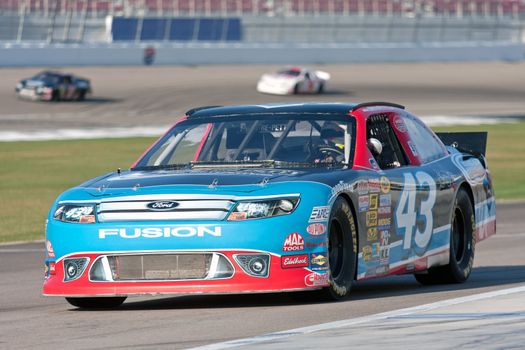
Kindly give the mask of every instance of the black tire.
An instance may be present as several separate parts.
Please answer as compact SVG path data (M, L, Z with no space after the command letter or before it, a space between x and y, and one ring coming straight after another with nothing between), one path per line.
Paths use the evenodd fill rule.
M321 83L318 89L318 94L320 94L324 93L324 83Z
M321 299L328 300L342 300L349 296L355 275L356 267L357 234L354 216L351 208L348 202L344 198L340 197L336 199L332 208L329 221L328 242L329 270L330 277L329 278L330 285L324 288L318 292Z
M54 91L53 89L52 96L52 101L53 101L57 102L61 100L60 96L60 92L59 91L55 89Z
M293 92L295 95L299 94L299 83L297 83L294 87Z
M473 266L476 240L474 215L473 206L468 193L461 187L455 199L451 220L450 251L449 264L429 269L427 273L415 274L414 276L419 283L426 285L452 283L462 283L466 281L470 275Z
M77 100L78 101L83 101L85 100L86 92L85 90L80 90L77 95L76 101Z
M100 297L84 298L70 297L66 297L67 302L73 306L80 308L93 309L102 309L115 308L121 305L126 299L126 297Z

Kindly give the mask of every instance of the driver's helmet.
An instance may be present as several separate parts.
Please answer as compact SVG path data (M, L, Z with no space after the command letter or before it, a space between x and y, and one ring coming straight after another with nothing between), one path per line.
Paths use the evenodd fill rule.
M330 121L329 122L325 122L321 129L320 136L324 143L329 146L334 147L341 149L344 149L344 131L336 122Z

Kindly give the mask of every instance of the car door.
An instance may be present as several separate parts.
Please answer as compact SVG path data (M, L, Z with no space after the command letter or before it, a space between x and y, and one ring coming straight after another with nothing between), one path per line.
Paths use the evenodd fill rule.
M452 186L454 176L449 166L447 150L435 135L419 120L408 113L403 113L390 120L401 145L407 154L410 165L403 174L403 187L394 214L396 230L396 235L403 238L402 253L402 259L407 262L406 270L424 270L432 266L447 263L450 238L450 212L454 195L454 190Z
M410 164L395 134L390 122L393 113L381 113L372 115L367 118L367 138L369 142L374 139L382 145L382 151L374 154L370 162L375 171L368 176L367 183L363 188L359 196L359 212L361 227L359 244L361 251L359 255L358 270L358 278L368 278L388 274L403 266L406 259L401 253L400 248L403 242L403 238L398 236L395 227L395 211L404 187L404 173L409 172Z

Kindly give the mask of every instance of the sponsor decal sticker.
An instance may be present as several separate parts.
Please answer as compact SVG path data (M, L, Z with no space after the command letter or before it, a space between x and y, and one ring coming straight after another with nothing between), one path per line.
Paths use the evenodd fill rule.
M380 218L378 221L378 226L383 227L388 226L388 228L391 224L391 218L389 217L385 218Z
M222 233L222 230L220 226L202 226L186 226L164 227L152 227L128 229L126 228L118 228L98 229L98 235L99 239L105 239L111 236L115 236L126 239L147 238L164 238L177 237L181 238L194 237L201 237L208 236L221 237Z
M370 197L369 202L370 202L369 206L369 210L377 210L378 206L378 201L379 195L377 194L370 194Z
M377 211L368 211L366 214L366 226L369 227L373 227L377 226Z
M314 272L306 276L305 277L305 285L310 287L317 286L325 286L329 284L329 274L327 273L322 273L322 274Z
M379 203L380 207L390 207L391 205L391 195L389 194L381 194L379 198Z
M344 181L340 181L338 184L333 187L332 192L332 196L334 196L342 192L348 192L352 190L354 186L352 184L343 182Z
M309 264L308 259L308 255L306 254L300 254L302 255L282 256L281 261L281 267L284 269L302 267L307 267Z
M48 239L46 242L46 250L49 258L54 258L55 256L53 248L51 243Z
M372 192L380 192L380 180L376 178L370 178L369 180L368 178L368 183L369 191Z
M316 236L324 234L326 231L326 225L322 223L315 223L308 225L306 229L307 233L311 235Z
M363 196L359 196L358 198L359 206L359 212L363 212L368 210L369 208L369 196L367 195Z
M370 164L373 169L379 169L379 167L375 159L374 158L370 158L369 161Z
M326 239L322 239L324 240L317 241L313 241L307 240L306 243L305 242L307 248L326 248L328 247L328 243Z
M378 240L378 229L375 227L370 227L372 228L368 228L367 233L367 241L374 241Z
M411 152L414 156L418 156L418 153L416 148L414 144L410 141L408 141L407 144L409 147Z
M304 250L304 240L302 236L298 233L290 233L286 238L284 242L282 250L285 252L301 251Z
M379 207L378 210L378 214L386 215L390 215L391 213L391 207L387 206L388 207Z
M313 208L309 220L309 222L313 222L326 221L329 219L329 207L327 206L319 206Z
M380 244L378 243L373 243L372 246L372 257L375 258L379 258L380 254Z
M358 194L362 195L363 194L367 194L369 191L368 181L359 181L357 184L357 190Z
M406 133L407 131L406 125L405 124L401 117L396 117L393 122L394 126L398 131L402 133Z
M316 270L327 270L328 266L328 260L326 256L327 255L319 254L310 254L310 259L311 269L315 271Z
M391 186L389 179L386 177L384 176L380 178L380 186L381 192L385 194L390 192Z
M378 275L382 275L388 272L388 267L386 266L380 266L376 268L375 274Z
M247 212L231 212L229 216L228 215L228 220L233 221L235 221L246 220L248 216Z
M380 233L380 242L381 250L380 254L381 264L388 264L389 260L390 245L389 247L390 232L387 230L381 230Z
M364 246L362 250L362 256L364 261L367 262L369 261L372 253L372 247L370 246Z

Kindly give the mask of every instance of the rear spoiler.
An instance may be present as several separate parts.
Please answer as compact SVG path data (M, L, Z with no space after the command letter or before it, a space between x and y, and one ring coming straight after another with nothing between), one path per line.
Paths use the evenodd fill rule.
M451 146L463 152L470 153L477 157L481 155L485 156L486 152L487 132L439 132L435 134L441 139L441 141L446 145Z

